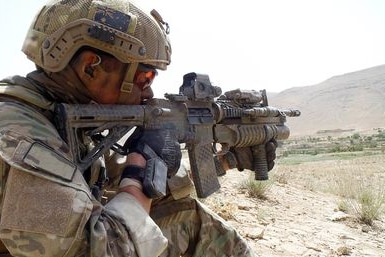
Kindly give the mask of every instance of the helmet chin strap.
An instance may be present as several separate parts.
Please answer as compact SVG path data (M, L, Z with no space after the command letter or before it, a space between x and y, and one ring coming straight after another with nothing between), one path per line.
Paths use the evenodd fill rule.
M121 86L120 91L120 95L118 101L118 103L122 103L126 102L126 99L129 98L132 91L132 89L134 85L133 80L134 82L134 77L137 70L138 64L139 63L130 63L127 68L126 74Z

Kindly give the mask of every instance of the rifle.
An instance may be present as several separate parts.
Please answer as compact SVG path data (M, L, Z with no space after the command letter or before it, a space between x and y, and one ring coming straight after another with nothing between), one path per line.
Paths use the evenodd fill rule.
M211 84L208 75L193 73L189 73L183 76L183 82L178 94L165 94L165 99L156 98L148 100L144 105L113 105L57 104L55 108L55 119L60 134L70 147L78 168L82 171L86 170L94 161L111 148L121 154L128 154L129 150L126 144L121 145L116 143L134 127L138 126L147 129L167 129L172 131L180 143L185 143L188 151L192 175L198 197L203 198L208 196L220 188L214 158L217 154L215 146L219 143L222 147L222 152L227 151L232 147L242 147L253 146L254 163L256 172L255 179L260 180L268 180L268 172L264 144L272 139L283 140L289 138L290 130L285 124L286 118L300 116L300 111L291 109L279 109L268 105L266 90L234 90L222 93L222 89ZM92 151L83 156L80 146L79 137L82 133L92 137L96 143Z

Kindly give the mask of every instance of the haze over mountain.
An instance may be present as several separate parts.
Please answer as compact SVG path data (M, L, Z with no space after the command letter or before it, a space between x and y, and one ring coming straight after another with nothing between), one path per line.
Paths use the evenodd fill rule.
M381 65L375 67L331 77L323 82L312 86L296 87L288 89L276 94L268 94L269 101L269 105L281 108L293 108L301 110L301 117L288 117L287 125L290 127L291 135L309 135L328 130L352 130L356 132L378 128L385 128L385 65Z

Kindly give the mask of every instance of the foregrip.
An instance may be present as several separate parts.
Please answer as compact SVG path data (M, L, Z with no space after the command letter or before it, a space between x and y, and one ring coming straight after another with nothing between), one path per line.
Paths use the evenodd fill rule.
M252 146L252 152L253 156L254 164L253 170L255 170L255 180L268 180L268 167L266 155L265 145L264 144L260 145Z

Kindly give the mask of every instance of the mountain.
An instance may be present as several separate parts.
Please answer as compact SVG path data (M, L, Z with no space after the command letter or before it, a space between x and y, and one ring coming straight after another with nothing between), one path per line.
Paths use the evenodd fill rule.
M291 108L298 109L302 112L300 117L288 117L287 122L292 135L311 135L317 133L328 131L362 131L385 127L385 65L374 67L333 77L313 86L296 87L288 89L276 94L268 95L269 101L269 105L281 108Z

